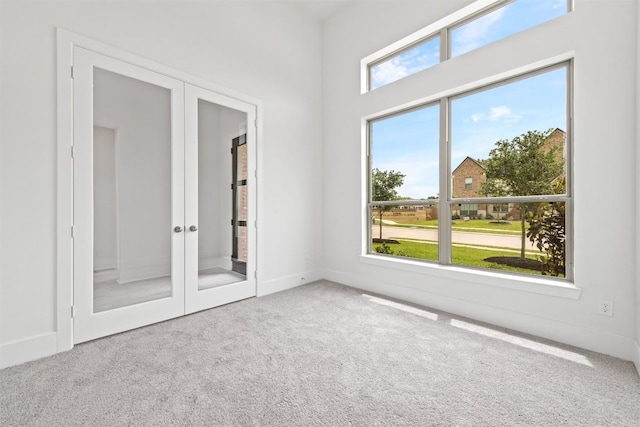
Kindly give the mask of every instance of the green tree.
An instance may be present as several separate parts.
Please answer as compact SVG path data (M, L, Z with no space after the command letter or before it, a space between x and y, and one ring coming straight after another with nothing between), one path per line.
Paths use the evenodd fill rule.
M388 201L397 200L400 198L396 189L403 185L405 175L400 172L392 171L381 171L376 168L372 168L372 201ZM382 239L382 220L383 212L390 210L390 206L379 206L378 209L379 213L380 239Z
M525 133L510 140L498 140L489 154L489 158L480 162L485 168L487 181L480 186L479 194L491 197L553 194L554 190L553 181L563 173L563 163L557 159L557 152L562 147L554 146L545 146L546 141L552 130L542 132L534 130ZM520 203L521 235L521 258L525 258L525 246L526 238L525 221L528 211L532 208L531 204Z
M529 214L529 229L526 234L529 238L544 255L538 256L543 268L543 275L548 274L554 276L565 275L565 202L553 202L551 203L540 203L535 211ZM563 176L554 183L555 191L558 194L564 193L566 186L566 178Z

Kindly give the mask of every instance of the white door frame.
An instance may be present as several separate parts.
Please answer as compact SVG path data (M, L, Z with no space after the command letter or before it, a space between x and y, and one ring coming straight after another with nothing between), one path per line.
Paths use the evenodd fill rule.
M56 197L57 201L56 214L56 289L57 297L56 312L57 352L65 351L73 348L73 241L72 237L73 213L73 160L72 156L73 138L73 55L74 47L80 47L191 84L255 106L256 116L255 124L256 132L256 141L254 145L256 164L256 174L255 197L257 234L256 239L256 288L258 295L262 294L262 281L260 275L262 264L261 254L263 249L262 212L263 200L259 186L262 178L263 140L263 104L260 100L133 54L109 45L57 27L57 146Z

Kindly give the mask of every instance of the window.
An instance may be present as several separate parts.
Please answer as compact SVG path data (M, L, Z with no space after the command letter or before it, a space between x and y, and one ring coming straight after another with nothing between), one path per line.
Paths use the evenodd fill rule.
M465 183L464 181L465 186L465 190L472 190L473 180L473 178L472 177L469 177L465 178Z
M566 243L571 241L568 212L570 212L570 137L568 130L570 103L571 62L566 62L487 86L443 98L436 102L369 121L369 210L370 226L369 253L390 257L401 257L443 264L504 271L513 273L571 278L566 266L570 257Z
M383 86L436 65L443 61L459 56L561 16L570 11L571 0L496 0L487 7L487 1L476 1L459 13L448 16L435 23L424 28L393 45L394 49L387 47L363 59L361 64L366 70L362 89L363 93Z
M370 66L369 70L370 88L373 89L380 87L440 63L440 37L434 37L421 42L403 51Z
M370 122L370 140L371 154L369 158L370 170L370 209L372 245L371 250L375 252L389 255L412 256L413 252L406 250L393 250L400 245L399 237L404 237L402 246L410 246L419 253L421 259L438 261L438 251L437 196L439 189L439 129L440 111L439 104L432 104L395 115L378 119ZM414 239L418 243L411 243Z
M567 13L568 9L568 0L517 0L512 2L502 3L499 7L474 17L472 19L450 29L450 57L453 58L493 42L497 41L545 22Z

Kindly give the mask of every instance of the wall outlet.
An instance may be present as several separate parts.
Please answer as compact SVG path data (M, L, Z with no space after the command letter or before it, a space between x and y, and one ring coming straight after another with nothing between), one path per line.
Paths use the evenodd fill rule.
M598 306L598 314L606 316L613 317L613 302L608 300L600 300Z

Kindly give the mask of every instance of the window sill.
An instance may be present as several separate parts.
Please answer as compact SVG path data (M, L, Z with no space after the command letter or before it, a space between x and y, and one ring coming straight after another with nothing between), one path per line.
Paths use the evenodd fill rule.
M580 298L582 290L571 283L537 277L529 277L506 274L490 271L478 270L454 266L446 266L405 259L395 259L369 254L360 256L361 263L410 272L425 274L451 279L520 291L576 300Z

